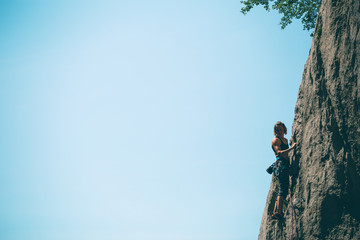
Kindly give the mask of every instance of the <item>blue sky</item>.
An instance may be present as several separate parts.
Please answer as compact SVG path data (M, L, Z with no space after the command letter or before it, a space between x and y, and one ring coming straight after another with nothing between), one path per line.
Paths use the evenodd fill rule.
M264 170L274 160L270 146L274 122L280 120L286 123L290 134L298 90L311 42L308 32L303 31L300 23L296 22L284 30L279 27L280 16L257 7L245 17L240 13L241 3L236 1L0 1L0 91L1 127L0 210L0 238L12 240L94 240L219 240L256 239L271 178Z

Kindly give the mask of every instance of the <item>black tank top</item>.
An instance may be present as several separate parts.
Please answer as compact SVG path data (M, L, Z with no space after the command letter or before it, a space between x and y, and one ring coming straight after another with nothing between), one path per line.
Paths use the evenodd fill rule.
M280 139L281 143L280 148L281 146L281 150L285 150L289 148L288 144L285 144L280 137L276 137L279 139Z
M281 150L285 150L289 148L288 144L285 144L280 137L276 136L276 138L277 138L281 141L281 145L280 146ZM276 156L276 151L274 149L272 145L272 148Z

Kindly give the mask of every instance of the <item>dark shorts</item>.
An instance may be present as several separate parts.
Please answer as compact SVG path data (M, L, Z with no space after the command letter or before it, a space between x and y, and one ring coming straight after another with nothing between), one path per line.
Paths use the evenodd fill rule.
M279 168L277 176L278 181L279 185L279 189L278 196L285 196L288 194L289 184L289 165L287 160L280 160Z

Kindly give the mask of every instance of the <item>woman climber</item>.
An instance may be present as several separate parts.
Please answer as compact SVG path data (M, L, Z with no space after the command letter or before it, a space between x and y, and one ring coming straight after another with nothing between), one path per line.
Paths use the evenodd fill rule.
M287 134L287 129L284 123L278 121L274 127L274 134L275 136L272 141L272 148L276 156L277 167L276 168L276 175L278 179L279 186L279 190L276 203L275 204L274 211L271 218L278 219L283 217L282 207L284 198L288 195L289 181L289 170L290 162L288 154L290 150L292 150L296 146L295 142L289 149L288 140L284 136L284 134Z

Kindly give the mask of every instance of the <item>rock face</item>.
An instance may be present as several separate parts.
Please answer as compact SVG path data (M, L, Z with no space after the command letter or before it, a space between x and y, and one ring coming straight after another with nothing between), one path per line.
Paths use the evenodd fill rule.
M291 157L292 161L292 173L290 187L292 195L287 197L284 203L285 218L281 221L271 220L271 215L274 205L277 191L274 177L269 191L260 229L259 239L348 239L360 239L360 116L359 112L360 100L359 94L360 74L360 0L323 0L320 8L311 48L308 59L306 63L295 109L295 117L293 125L293 141L297 142L297 148Z

